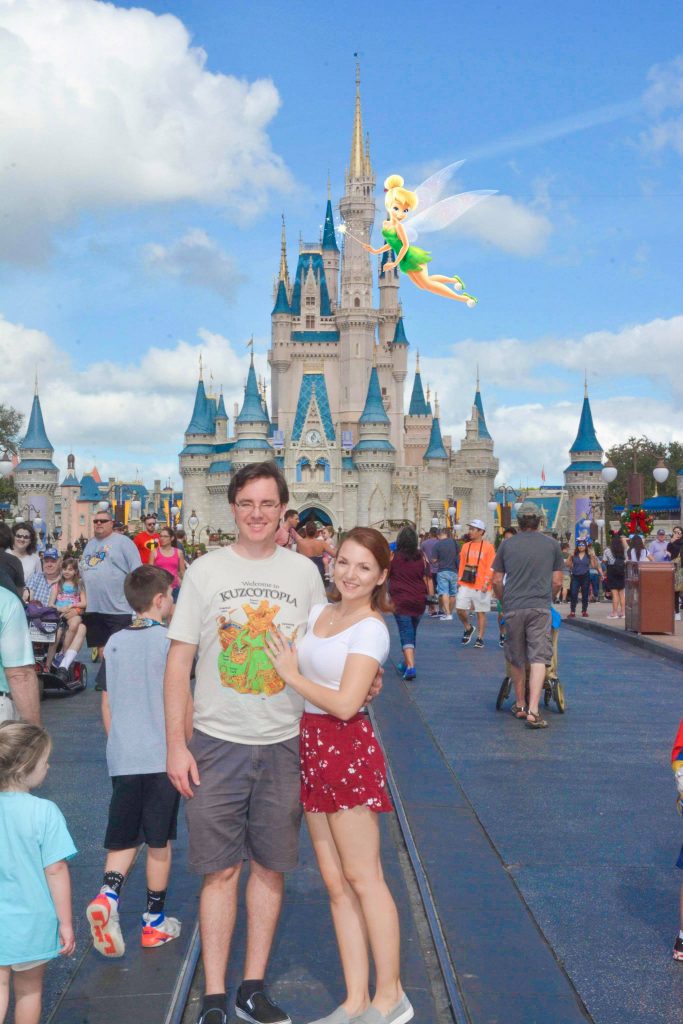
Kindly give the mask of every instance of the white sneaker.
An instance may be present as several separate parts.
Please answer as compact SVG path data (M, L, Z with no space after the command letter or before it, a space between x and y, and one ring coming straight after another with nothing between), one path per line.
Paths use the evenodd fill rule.
M452 621L453 619L453 615L451 614L442 614L440 617L441 621Z
M681 621L681 613L679 612L675 614L675 621Z
M146 948L158 947L179 936L181 932L181 923L178 919L168 916L164 913L158 914L146 912L142 915L142 924L141 945Z
M619 615L617 614L611 613L606 617L609 619L618 619L619 617Z
M120 927L117 901L113 900L102 892L87 906L86 915L90 926L94 947L100 954L108 958L121 957L125 952L125 944Z

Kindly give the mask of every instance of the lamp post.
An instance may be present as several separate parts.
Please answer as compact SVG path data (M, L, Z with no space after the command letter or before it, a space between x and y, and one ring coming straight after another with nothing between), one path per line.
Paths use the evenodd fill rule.
M170 507L171 523L172 526L175 530L177 527L181 512L180 507L175 503Z
M633 469L629 476L627 498L627 504L631 506L635 505L639 506L643 504L644 486L643 475L637 471L636 458L639 444L635 443L633 451ZM664 483L668 479L669 471L665 464L664 459L660 458L652 474L656 484ZM608 460L601 472L601 477L608 485L614 482L618 475L618 469ZM609 500L606 493L604 501L604 517L608 520Z
M0 478L6 478L12 474L14 467L9 455L9 451L5 449L0 460Z
M502 492L503 500L500 504L500 521L499 524L501 531L511 528L512 522L512 508L518 509L520 504L519 502L512 503L508 502L508 494L517 497L517 491L511 486L504 483L498 486L492 493L487 506L490 511L495 513L499 506L499 504L496 500L496 492Z
M188 519L188 526L191 532L191 540L193 555L194 557L195 547L195 540L196 532L199 526L199 520L194 509L193 509Z

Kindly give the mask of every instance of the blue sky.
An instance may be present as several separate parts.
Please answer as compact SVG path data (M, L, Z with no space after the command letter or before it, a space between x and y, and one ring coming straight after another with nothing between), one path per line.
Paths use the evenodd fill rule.
M73 445L81 471L96 459L103 473L178 478L176 457L189 416L200 348L231 413L246 369L246 339L254 333L259 366L265 371L281 212L286 214L291 269L298 237L316 238L322 218L329 170L335 200L341 193L353 121L354 51L360 52L364 119L378 181L396 171L415 186L430 170L465 157L457 187L497 189L499 194L448 231L425 238L439 272L460 274L480 304L472 311L402 284L406 331L432 385L439 385L443 425L458 443L472 398L478 362L488 421L509 482L559 478L578 420L586 369L599 437L605 447L633 433L683 440L680 416L683 321L680 294L683 175L683 63L679 3L606 3L479 5L347 3L342 6L190 0L105 4L90 0L0 0L0 112L7 127L0 174L0 211L6 230L0 240L0 357L11 369L0 383L0 398L28 411L34 364L38 364L46 423L60 463Z

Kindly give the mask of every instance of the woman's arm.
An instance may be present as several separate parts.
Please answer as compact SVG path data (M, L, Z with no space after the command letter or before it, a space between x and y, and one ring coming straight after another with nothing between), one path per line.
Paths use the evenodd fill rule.
M382 247L378 249L375 249L366 243L361 243L362 247L368 252L374 255L379 255L387 251L391 251L391 246L387 244Z
M105 732L108 737L111 725L111 711L107 691L102 691L101 710L103 723Z
M185 573L186 569L186 565L183 553L179 550L178 569L178 575L181 580Z
M351 654L347 656L339 690L335 691L307 679L299 672L296 648L280 633L271 633L266 635L266 646L272 662L281 678L298 693L323 711L345 721L353 717L365 703L371 685L377 674L379 663L377 659L363 654Z
M69 870L66 861L61 860L48 866L44 869L47 882L59 921L59 934L61 945L60 954L67 956L73 954L75 947L75 940L72 921L71 886Z
M150 551L150 555L149 559L148 564L153 565L155 564L156 557L156 553L157 549L153 546Z

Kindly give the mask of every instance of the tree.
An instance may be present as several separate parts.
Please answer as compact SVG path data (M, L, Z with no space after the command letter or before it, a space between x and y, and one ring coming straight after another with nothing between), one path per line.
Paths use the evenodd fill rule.
M21 427L23 419L22 414L10 406L0 403L0 452L5 451L16 454L18 443L18 433Z
M669 476L665 483L656 485L658 495L676 496L676 476L679 469L683 468L683 444L678 442L660 443L643 436L639 438L629 437L627 441L608 450L605 454L618 471L617 479L608 486L607 493L608 504L612 507L627 505L627 491L629 475L635 470L643 474L646 497L651 497L655 490L655 483L652 472L660 459L664 460L669 470Z

